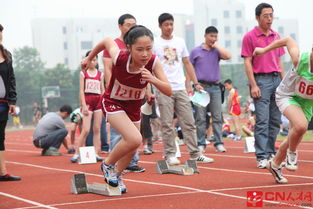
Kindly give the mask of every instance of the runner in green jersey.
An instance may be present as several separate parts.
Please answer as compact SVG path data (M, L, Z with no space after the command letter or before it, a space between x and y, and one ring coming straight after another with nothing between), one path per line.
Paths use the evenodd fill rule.
M290 122L290 127L288 137L280 144L279 149L274 158L268 161L267 167L274 177L277 183L287 183L288 181L282 174L282 163L286 158L286 162L285 166L288 171L295 171L298 167L298 158L297 147L306 131L308 126L308 124L312 117L313 97L313 69L310 67L313 66L313 47L311 52L306 52L300 53L299 49L295 41L290 38L285 38L276 41L264 48L256 48L254 52L254 56L260 56L274 49L285 46L287 47L293 65L292 69L288 71L276 91L276 103L280 110L287 118Z

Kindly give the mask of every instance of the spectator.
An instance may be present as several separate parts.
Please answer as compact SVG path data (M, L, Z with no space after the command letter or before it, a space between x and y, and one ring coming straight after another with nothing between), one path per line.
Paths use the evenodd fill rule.
M12 64L12 60L11 53L5 49L2 43L2 35L3 27L0 23L0 181L17 181L22 179L18 176L10 175L7 171L5 161L5 143L4 145L5 137L5 130L7 123L8 118L8 114L12 115L16 114L15 106L17 98L16 89L15 77L13 68Z
M250 84L250 92L254 101L256 117L255 132L255 145L257 164L257 168L266 168L267 161L274 156L276 152L275 145L276 138L280 128L280 122L281 114L275 102L275 93L276 89L280 83L283 76L283 68L281 56L285 53L283 48L279 48L259 57L253 57L253 52L256 47L265 47L274 41L280 38L279 34L271 29L271 26L273 22L273 10L272 6L266 3L260 3L255 10L256 19L259 25L255 27L244 36L242 43L242 48L241 55L244 59L245 70Z
M190 159L195 160L199 163L209 163L213 162L213 159L204 156L199 150L197 143L196 129L192 111L191 103L186 90L183 66L184 65L188 74L194 83L197 90L203 90L196 77L193 67L188 58L189 55L184 40L178 37L172 35L174 27L174 19L172 15L167 13L164 13L159 16L158 20L161 31L161 36L155 39L154 47L154 51L161 61L166 75L172 87L173 93L170 97L160 93L157 96L161 117L164 152L166 159L170 165L180 164L180 162L175 155L176 151L175 140L175 134L172 123L173 121L173 113L175 109L183 134L186 145L187 143Z
M203 88L210 96L210 103L207 105L211 113L214 139L214 145L217 152L226 152L222 140L222 126L223 124L221 112L222 99L221 95L222 91L220 87L222 85L220 82L221 76L221 72L219 64L220 59L227 60L231 58L231 54L217 43L218 37L218 30L214 26L206 27L204 38L205 38L205 42L200 45L196 47L192 50L189 58L191 62L194 66L196 75L199 83ZM198 145L202 149L204 150L206 146L205 133L206 135L206 114L207 110L206 107L203 107L195 105L195 115L197 131ZM189 81L187 79L187 85L190 85Z
M42 103L41 112L41 117L42 117L46 114L48 113L48 109L45 103Z
M40 107L39 107L37 102L34 102L33 105L33 123L36 125L40 119L41 118L41 114Z
M43 149L41 154L44 156L48 156L61 155L58 151L62 143L68 150L67 142L65 138L67 136L68 132L65 126L64 120L71 114L72 108L68 105L63 105L58 112L51 112L46 114L38 123L35 129L33 137L33 141L34 145L38 148L42 148Z
M13 115L13 123L14 127L18 128L22 128L23 127L21 123L20 116L20 107L16 105L15 110L16 114Z

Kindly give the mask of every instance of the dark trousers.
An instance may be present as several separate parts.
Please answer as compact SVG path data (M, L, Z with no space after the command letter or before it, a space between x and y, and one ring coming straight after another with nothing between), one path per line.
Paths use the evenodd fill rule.
M65 138L67 136L68 132L66 128L60 128L62 129L58 129L47 134L47 135L40 138L34 140L34 145L39 148L48 149L50 148L59 149Z

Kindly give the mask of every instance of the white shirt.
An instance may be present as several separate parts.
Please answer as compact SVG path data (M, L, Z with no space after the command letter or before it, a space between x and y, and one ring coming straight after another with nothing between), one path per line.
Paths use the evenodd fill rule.
M157 55L161 62L164 70L164 72L168 79L170 83L173 90L185 90L185 77L183 67L182 58L190 56L189 55L184 39L173 36L173 38L169 40L166 40L160 37L157 37L154 42L154 47L153 52Z

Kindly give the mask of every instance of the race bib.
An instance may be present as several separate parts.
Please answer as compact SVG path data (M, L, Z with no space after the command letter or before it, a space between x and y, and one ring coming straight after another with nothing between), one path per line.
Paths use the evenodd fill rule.
M305 78L301 77L297 83L296 86L296 94L305 99L313 99L313 81L309 80Z
M98 80L90 79L86 79L85 82L85 93L88 93L101 94L100 87L100 81Z
M111 98L113 98L119 100L139 100L144 98L146 88L141 89L137 88L130 87L122 84L117 80L115 80L111 93Z

